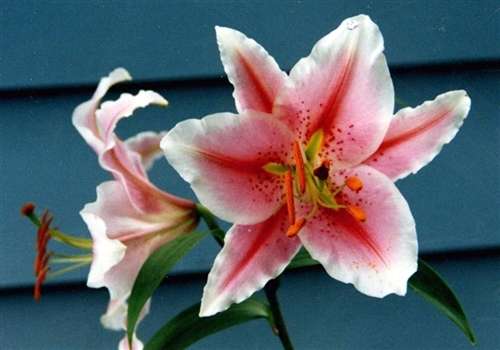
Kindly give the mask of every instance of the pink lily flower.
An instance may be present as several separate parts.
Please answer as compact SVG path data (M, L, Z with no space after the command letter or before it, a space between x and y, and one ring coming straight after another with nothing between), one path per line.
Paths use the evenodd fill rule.
M124 142L115 134L114 130L119 120L132 115L135 109L154 104L165 106L168 102L154 91L141 91L135 95L124 93L115 101L99 102L110 87L116 83L132 79L126 70L119 68L102 78L92 99L78 106L73 113L73 123L84 139L97 153L100 165L112 174L115 180L105 182L97 187L97 201L86 205L80 213L86 223L93 239L93 259L88 277L87 286L94 288L107 287L110 294L110 302L106 313L101 319L104 326L111 329L126 329L127 299L140 268L149 255L162 245L182 234L189 233L196 225L198 220L194 204L190 201L176 197L159 189L149 181L146 171L161 152L159 142L164 133L144 132ZM140 348L140 340L134 339L135 349ZM148 312L149 304L143 311L143 316ZM128 346L126 339L120 346Z
M448 92L416 108L404 108L393 117L394 99L393 87L383 50L383 38L377 26L367 16L361 15L346 20L336 29L317 42L309 56L300 60L288 75L281 71L272 57L255 41L232 29L215 27L223 65L234 90L234 97L239 114L221 113L181 122L165 136L161 144L170 163L191 186L201 202L217 216L234 224L227 234L224 247L216 258L204 290L200 315L209 316L226 309L233 303L241 302L282 272L302 246L322 265L330 276L344 283L352 283L361 293L380 298L392 293L405 296L408 278L417 270L417 240L415 224L407 202L392 182L422 168L438 154L442 146L453 138L468 112L471 101L464 91Z

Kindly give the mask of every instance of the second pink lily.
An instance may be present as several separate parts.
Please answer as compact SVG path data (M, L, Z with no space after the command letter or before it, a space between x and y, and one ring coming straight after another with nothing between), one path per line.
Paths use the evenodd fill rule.
M117 330L126 329L127 301L140 268L149 256L162 245L182 235L187 234L197 225L198 219L194 203L172 195L157 188L148 178L147 170L159 153L159 142L164 133L143 132L123 142L115 132L117 124L121 119L131 116L137 108L143 108L151 104L166 105L167 101L155 91L142 90L135 95L124 93L116 101L100 102L110 87L117 83L132 79L124 68L118 68L101 80L92 98L75 109L73 116L73 123L81 135L97 154L100 165L112 174L115 179L101 184L97 187L97 200L86 205L80 213L87 225L93 240L93 258L87 282L88 286L94 288L106 287L109 291L110 301L106 312L101 319L104 327ZM142 343L134 336L132 349L142 349ZM119 349L128 349L128 342L125 337L119 345ZM143 309L142 317L148 312L149 302Z
M383 297L391 293L406 294L408 278L417 270L417 241L415 223L407 203L393 182L420 169L438 154L442 146L453 138L470 108L470 99L464 91L448 92L416 108L404 108L393 117L394 97L392 82L383 52L383 40L379 29L366 15L346 19L340 26L317 43L309 56L300 60L287 75L281 71L272 57L255 41L232 29L216 27L216 32L223 65L233 87L238 114L222 113L180 123L161 141L168 160L191 186L201 202L222 219L235 223L227 234L224 247L215 260L204 291L200 315L209 316L226 309L233 303L242 301L280 274L303 245L334 279L354 285L359 291L374 297Z

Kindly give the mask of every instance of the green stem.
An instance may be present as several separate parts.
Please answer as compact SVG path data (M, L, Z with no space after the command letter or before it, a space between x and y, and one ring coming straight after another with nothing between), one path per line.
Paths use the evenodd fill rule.
M223 230L219 226L214 216L207 208L202 205L198 203L196 206L197 211L200 216L206 224L210 232L214 238L221 247L224 245L224 238L225 234Z
M277 294L277 290L279 286L279 279L275 279L268 282L264 288L265 294L269 302L273 318L273 332L279 337L284 349L287 350L293 350L293 346L289 336L283 316L280 307ZM196 207L199 214L206 224L214 238L222 248L224 244L224 231L219 226L213 214L206 208L200 204L197 204Z
M278 337L279 337L284 349L287 350L293 350L293 345L290 338L281 310L280 305L278 300L277 291L279 287L279 279L273 279L267 283L264 289L266 296L270 304L272 315L273 313L274 322L276 329L274 330Z

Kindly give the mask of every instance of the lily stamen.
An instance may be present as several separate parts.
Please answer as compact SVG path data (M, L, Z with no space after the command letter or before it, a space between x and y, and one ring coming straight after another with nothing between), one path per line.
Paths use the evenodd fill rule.
M295 222L295 209L294 205L293 184L292 173L290 169L285 173L284 187L286 198L288 214L290 225L293 225Z
M355 192L356 192L360 191L363 187L363 182L356 176L351 176L345 181L345 185L351 190Z
M41 296L41 287L46 277L49 268L48 264L49 260L49 255L47 252L47 246L50 239L50 226L52 222L52 218L49 213L45 211L41 218L39 227L37 231L37 238L36 249L37 251L35 259L34 268L35 277L36 277L33 296L36 301L39 301ZM32 212L34 209L33 205Z
M301 194L304 194L306 187L306 181L304 165L302 151L298 142L296 140L293 145L293 154L296 167L296 172L298 181L299 189Z
M40 300L41 296L41 289L42 285L46 278L49 267L47 266L43 268L37 276L36 279L33 293L33 297L37 302Z
M35 260L33 264L35 279L33 294L34 300L39 301L41 297L42 286L46 279L54 277L84 266L89 265L92 261L92 254L76 255L61 255L48 251L49 240L53 239L68 246L82 250L90 250L92 247L92 240L67 234L51 227L53 217L46 210L40 218L35 214L35 205L31 203L27 203L21 209L22 215L28 217L33 224L37 227L35 248L36 252ZM55 271L51 271L50 264L54 263L72 264L69 266Z
M291 238L292 237L296 236L306 223L306 219L304 218L299 218L296 222L289 227L287 231L287 236Z
M367 216L363 209L358 206L352 205L347 205L345 208L350 215L357 220L361 222L367 221L366 220Z

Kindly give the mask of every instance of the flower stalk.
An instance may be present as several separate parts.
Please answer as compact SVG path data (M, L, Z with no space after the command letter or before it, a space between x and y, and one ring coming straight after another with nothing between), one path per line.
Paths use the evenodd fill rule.
M274 327L273 331L279 338L285 350L293 350L293 346L282 314L277 294L277 291L280 284L279 277L268 282L264 288L265 294L270 304L271 310L273 316L274 322Z
M278 278L268 281L264 288L265 294L270 306L273 319L272 329L274 334L278 336L285 350L292 350L294 349L282 314L277 294L277 292L280 283ZM198 203L196 207L199 214L206 224L210 232L218 244L223 248L224 242L224 231L219 226L213 214L204 206Z

